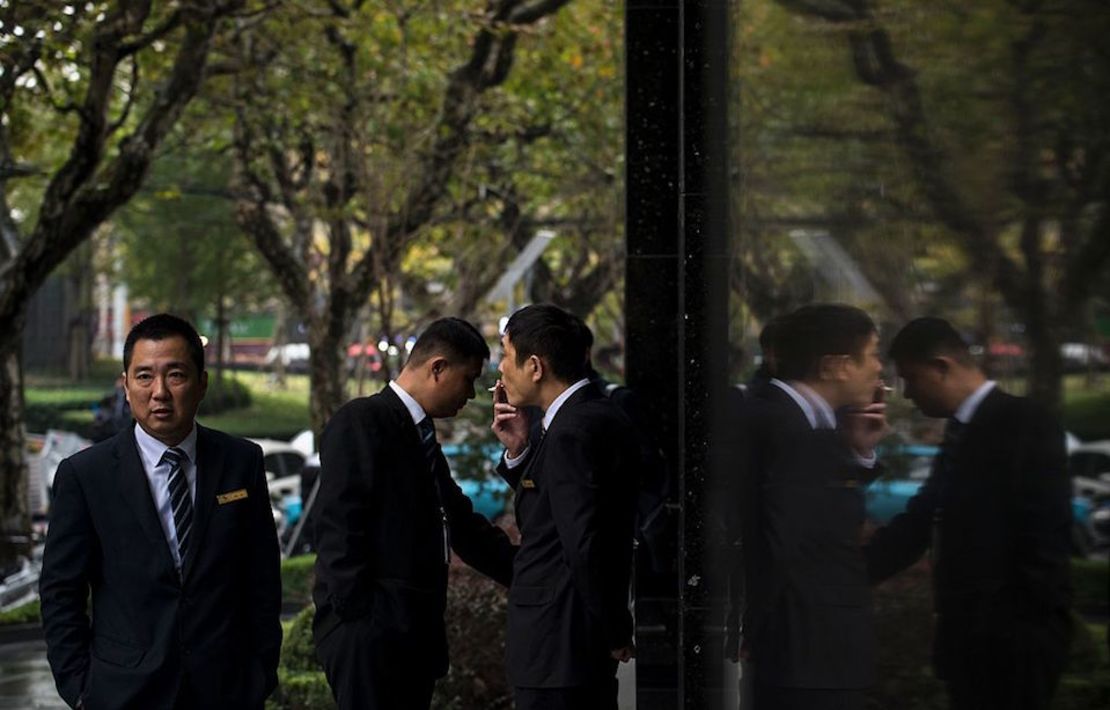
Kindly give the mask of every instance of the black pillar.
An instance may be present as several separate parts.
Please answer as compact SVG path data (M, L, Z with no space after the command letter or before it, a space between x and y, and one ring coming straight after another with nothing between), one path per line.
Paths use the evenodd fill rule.
M728 166L727 155L728 0L626 0L626 245L626 371L628 383L652 403L659 425L662 446L674 474L673 497L678 558L669 574L657 575L639 565L637 573L637 708L718 708L722 679L720 585L714 571L724 568L708 502L711 485L709 433L716 423L726 382L727 324Z

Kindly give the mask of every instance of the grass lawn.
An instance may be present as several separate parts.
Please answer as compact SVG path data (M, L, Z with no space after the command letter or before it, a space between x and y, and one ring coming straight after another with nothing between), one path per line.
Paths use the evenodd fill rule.
M1062 419L1063 427L1085 441L1110 439L1110 375L1102 374L1091 387L1085 375L1070 375L1065 380L1065 403Z
M267 373L247 372L238 372L231 375L250 388L252 401L250 406L198 418L203 425L237 436L289 439L309 427L308 401L309 397L308 377L304 375L287 376L286 388L280 389L273 385Z

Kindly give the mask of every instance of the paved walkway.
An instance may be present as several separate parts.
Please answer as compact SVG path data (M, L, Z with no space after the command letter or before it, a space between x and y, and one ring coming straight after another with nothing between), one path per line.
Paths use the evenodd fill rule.
M66 706L57 693L46 659L46 647L42 640L6 644L0 645L0 710L64 710Z
M57 693L46 659L45 643L39 640L0 644L0 710L65 710L66 706ZM622 664L618 676L620 680L620 710L633 710L635 706L635 668L634 664Z

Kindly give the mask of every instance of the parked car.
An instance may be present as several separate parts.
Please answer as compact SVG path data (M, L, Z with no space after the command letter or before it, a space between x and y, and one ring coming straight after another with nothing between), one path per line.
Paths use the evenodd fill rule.
M910 457L910 462L903 475L880 477L869 485L866 491L866 510L868 518L876 524L884 525L905 509L907 502L918 492L931 471L933 460L939 452L939 446L909 445L900 447L899 453ZM1093 527L1093 515L1099 503L1076 486L1072 500L1073 525L1072 540L1073 552L1078 555L1084 555L1101 542Z
M1069 471L1074 478L1085 478L1097 480L1110 484L1110 439L1092 442L1082 443L1070 450L1069 455Z
M1079 372L1091 369L1106 370L1110 365L1110 359L1105 351L1100 346L1073 342L1060 345L1060 352L1065 372Z
M271 496L275 501L279 500L284 496L295 492L299 493L300 477L307 456L298 448L288 442L271 439L249 439L262 448L264 467Z
M1097 548L1110 546L1110 439L1093 442L1082 443L1069 450L1068 466L1076 492L1091 501L1092 507L1089 517L1088 529L1091 546Z

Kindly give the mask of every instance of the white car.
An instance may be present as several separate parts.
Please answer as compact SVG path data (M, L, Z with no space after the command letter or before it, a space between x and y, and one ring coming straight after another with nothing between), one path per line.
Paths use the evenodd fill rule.
M300 478L306 457L302 451L288 442L271 439L250 439L262 448L267 481L271 497L274 501L282 501L287 495L300 495Z
M1081 443L1069 451L1068 458L1069 472L1075 480L1084 479L1105 484L1106 488L1104 492L1110 492L1110 440Z

